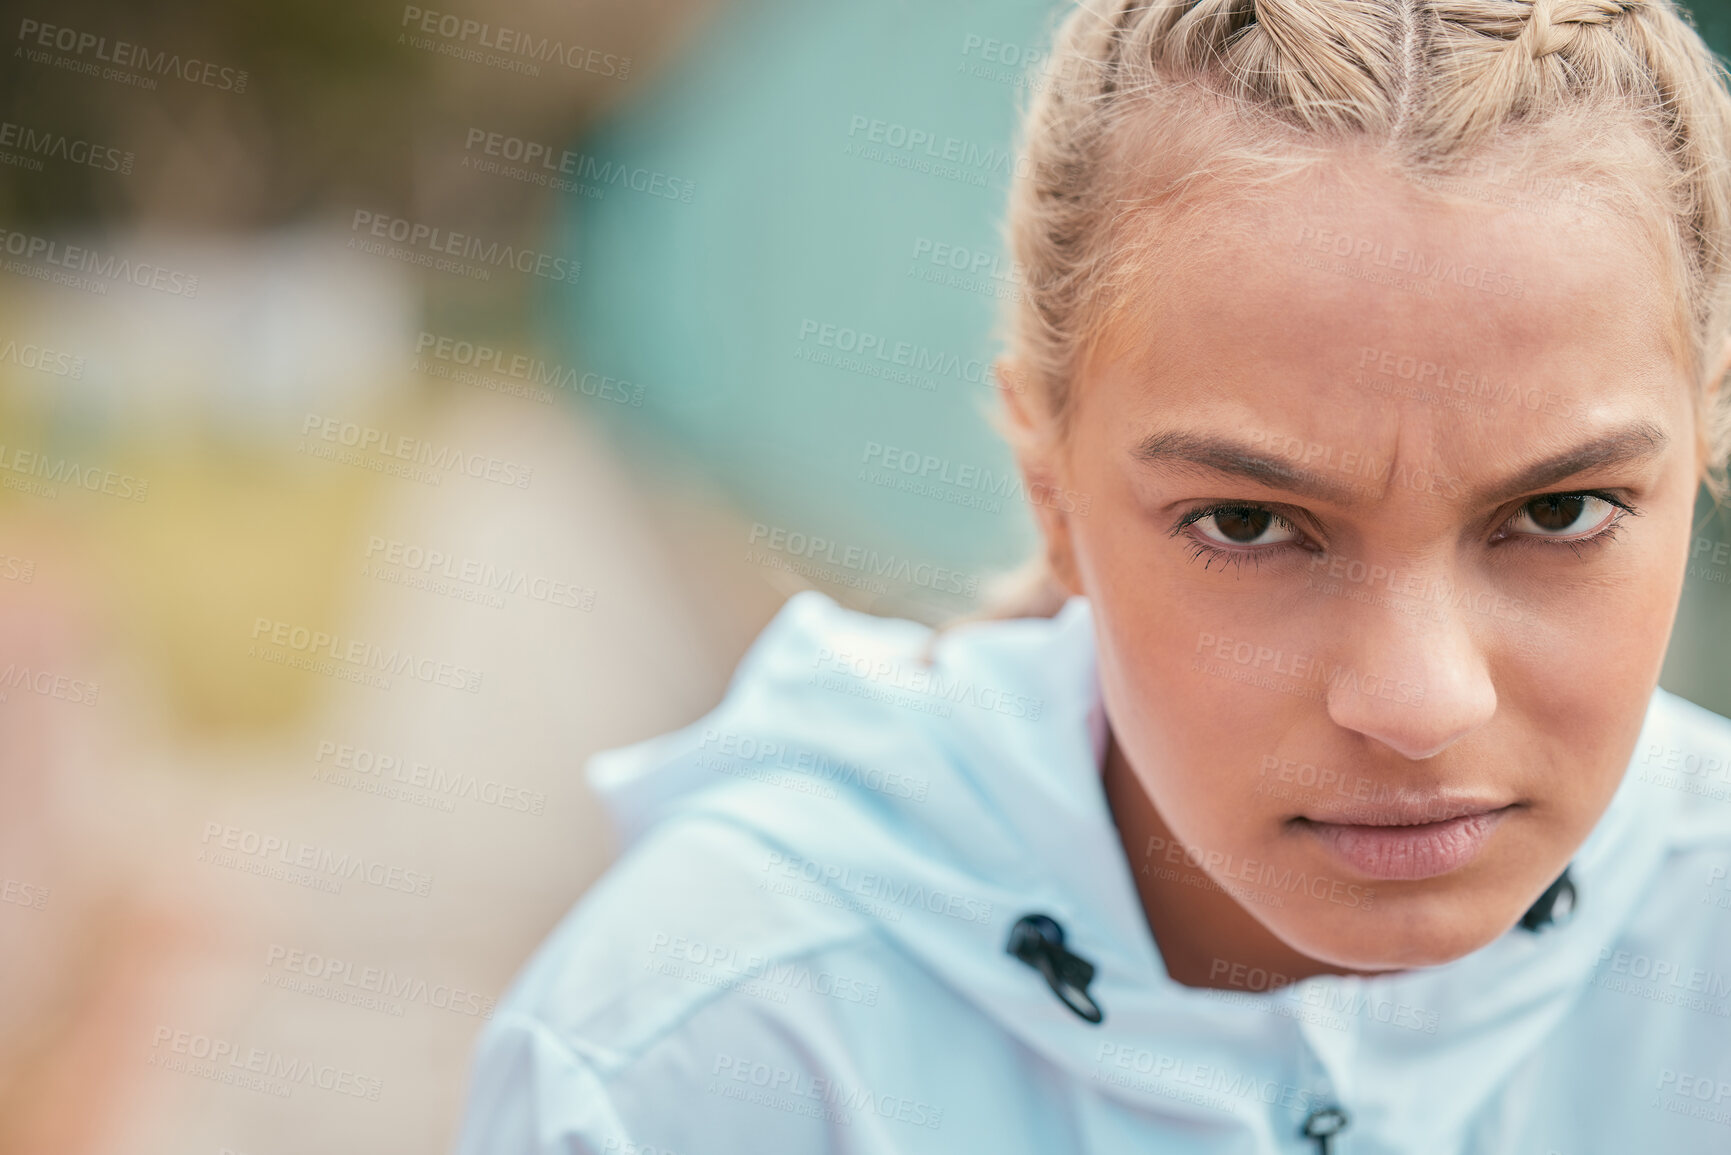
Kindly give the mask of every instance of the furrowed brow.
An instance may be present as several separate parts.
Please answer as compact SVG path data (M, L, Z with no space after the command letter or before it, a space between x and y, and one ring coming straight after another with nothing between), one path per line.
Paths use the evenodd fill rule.
M1609 469L1648 461L1662 453L1670 439L1662 430L1648 421L1637 421L1554 454L1523 469L1510 477L1482 487L1478 495L1483 498L1512 497L1546 490L1574 476L1594 470Z
M1365 484L1302 470L1291 462L1225 436L1169 431L1149 435L1133 451L1133 458L1147 465L1168 471L1203 472L1247 480L1263 486L1343 505L1368 496ZM1541 492L1581 473L1640 463L1661 454L1670 439L1652 422L1638 421L1556 453L1509 476L1479 488L1473 498L1484 501Z
M1133 449L1133 458L1145 464L1168 471L1205 472L1239 478L1298 495L1345 505L1364 495L1363 486L1296 468L1291 462L1229 438L1176 431L1151 434Z

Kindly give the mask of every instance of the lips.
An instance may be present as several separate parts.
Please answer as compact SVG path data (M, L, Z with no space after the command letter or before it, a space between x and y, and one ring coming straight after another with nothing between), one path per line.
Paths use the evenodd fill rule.
M1366 805L1355 805L1350 802L1303 815L1306 821L1323 824L1361 826L1412 826L1441 823L1457 818L1492 812L1507 807L1507 803L1482 797L1452 796L1441 794L1423 795L1398 793L1393 803Z
M1297 824L1311 833L1326 850L1356 872L1378 880L1405 881L1433 878L1464 867L1482 852L1496 829L1516 806L1439 798L1400 806L1332 809L1326 816L1298 818Z

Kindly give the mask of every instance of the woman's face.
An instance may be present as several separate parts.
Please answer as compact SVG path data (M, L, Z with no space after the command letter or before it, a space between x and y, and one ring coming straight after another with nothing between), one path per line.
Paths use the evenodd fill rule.
M1094 604L1104 698L1117 743L1177 843L1276 937L1315 960L1366 970L1433 964L1461 956L1503 934L1569 862L1618 787L1656 683L1680 591L1699 462L1683 351L1657 251L1631 232L1559 204L1545 214L1435 205L1388 177L1368 176L1355 188L1297 189L1220 229L1167 238L1161 272L1128 299L1080 379L1069 437L1036 472L1089 498L1086 514L1043 512L1059 576Z

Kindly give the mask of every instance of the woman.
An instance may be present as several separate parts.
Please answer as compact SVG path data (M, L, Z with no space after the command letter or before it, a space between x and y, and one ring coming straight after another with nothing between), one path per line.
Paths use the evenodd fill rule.
M1731 1144L1731 808L1701 788L1728 771L1731 723L1655 688L1687 561L1692 501L1703 478L1721 492L1731 430L1729 97L1713 58L1668 0L1100 0L1067 17L1028 119L1007 234L1025 277L1000 371L1006 421L1030 494L1088 498L1034 501L1046 551L1026 603L943 632L845 611L814 592L795 597L755 644L718 709L686 730L596 759L591 770L631 846L534 958L483 1037L462 1149L470 1152L1485 1152L1714 1151Z

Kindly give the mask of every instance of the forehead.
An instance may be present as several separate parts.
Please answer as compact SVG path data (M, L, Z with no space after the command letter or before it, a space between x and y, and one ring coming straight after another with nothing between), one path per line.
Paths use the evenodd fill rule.
M1324 172L1171 219L1152 218L1138 226L1152 232L1084 372L1080 407L1097 398L1145 412L1144 425L1174 412L1286 421L1296 435L1330 427L1341 437L1374 438L1396 421L1407 432L1422 426L1433 440L1485 439L1490 418L1502 437L1551 436L1556 415L1648 416L1686 400L1687 354L1672 273L1663 251L1643 226L1569 203L1510 209L1481 201L1440 199L1396 176L1361 169L1348 174Z

